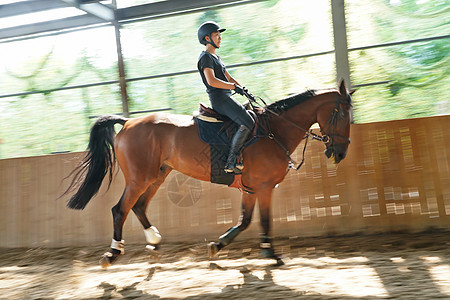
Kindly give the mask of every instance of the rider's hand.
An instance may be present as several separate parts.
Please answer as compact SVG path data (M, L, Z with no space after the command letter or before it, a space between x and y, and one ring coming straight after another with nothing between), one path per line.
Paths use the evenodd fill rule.
M244 95L244 88L236 84L234 84L235 88L234 87L235 92L241 95Z
M243 89L244 91L247 96L248 98L249 96L252 100L254 99L254 95L245 87L243 87Z

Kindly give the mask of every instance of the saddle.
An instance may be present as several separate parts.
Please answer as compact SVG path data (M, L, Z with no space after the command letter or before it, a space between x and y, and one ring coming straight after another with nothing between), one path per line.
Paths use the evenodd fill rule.
M199 130L199 135L203 141L209 144L213 144L230 145L231 140L238 128L238 125L226 116L220 114L211 108L200 102L198 114L193 117L196 119ZM255 127L253 131L253 135L248 138L253 140L258 130L259 124L258 114L262 114L262 109L255 112L247 106L246 108L255 122ZM249 146L246 144L250 141L247 141L245 146Z
M202 103L199 103L199 113L197 117L203 120L211 122L222 122L225 120L231 120L226 116L222 115L218 113L213 109L209 107Z
M213 109L200 102L199 105L199 112L196 116L206 121L215 122L227 122L232 120L228 118L229 117L220 114ZM259 108L259 107L253 109L251 108L249 103L248 102L244 104L245 109L248 111L256 123L258 123L258 116L262 114L265 110L263 108Z

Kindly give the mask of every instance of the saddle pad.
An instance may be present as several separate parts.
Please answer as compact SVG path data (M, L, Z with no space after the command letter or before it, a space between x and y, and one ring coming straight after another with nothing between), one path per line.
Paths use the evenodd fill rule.
M243 191L252 194L255 192L250 188L243 185L242 178L242 174L225 173L224 169L228 155L229 147L224 145L210 145L211 161L211 171L210 180L212 183L228 185L230 187L237 188Z
M199 135L202 141L211 145L225 145L230 146L232 138L238 129L238 125L232 122L228 123L228 127L224 122L211 122L207 121L206 122L204 118L194 117L194 118L198 126ZM259 140L259 136L255 136L249 135L249 136L244 144L243 149L253 144ZM258 134L262 134L262 132L258 129Z
M237 130L237 125L236 125L228 130L224 129L224 122L210 122L200 118L195 117L199 130L199 135L202 140L207 143L213 145L230 145L232 136ZM231 134L231 136L228 135Z

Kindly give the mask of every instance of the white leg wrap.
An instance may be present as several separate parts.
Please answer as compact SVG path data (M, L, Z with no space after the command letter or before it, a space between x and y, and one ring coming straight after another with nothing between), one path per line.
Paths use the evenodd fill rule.
M113 239L112 238L111 249L119 250L123 255L125 253L124 248L124 244L125 244L124 240L118 241L117 241Z
M162 238L158 230L155 226L152 226L144 230L144 232L147 242L153 245L155 245L160 243Z

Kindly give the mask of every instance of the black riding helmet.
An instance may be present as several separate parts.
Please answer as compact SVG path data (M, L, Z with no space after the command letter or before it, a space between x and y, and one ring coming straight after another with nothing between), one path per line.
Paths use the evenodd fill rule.
M220 32L222 32L226 30L226 29L219 28L221 27L215 22L211 21L207 21L200 26L198 30L198 39L200 43L204 45L209 44L213 45L216 48L218 48L212 40L211 37L211 33L219 31ZM209 35L211 41L209 42L204 38Z

